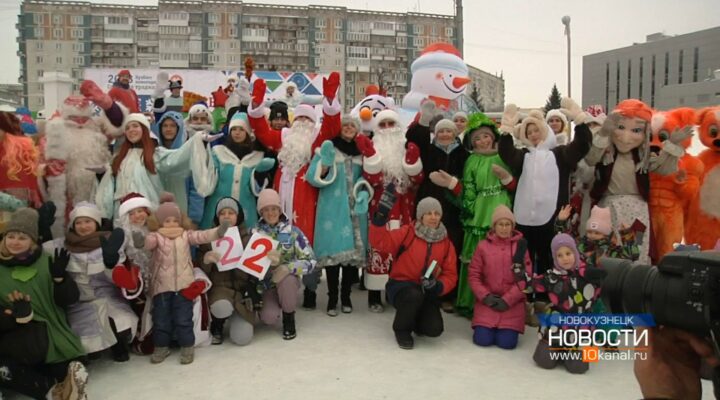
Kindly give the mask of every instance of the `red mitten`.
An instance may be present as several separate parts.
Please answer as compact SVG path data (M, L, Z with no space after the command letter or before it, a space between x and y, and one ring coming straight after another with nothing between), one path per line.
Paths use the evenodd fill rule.
M187 299L192 301L200 295L204 291L207 286L205 282L200 280L196 280L188 287L180 291L181 295Z
M358 133L355 138L355 142L358 149L363 156L368 158L374 156L376 153L372 140L367 136L361 133Z
M332 72L328 78L323 78L323 96L328 99L328 102L332 103L337 93L337 91L340 85L340 76L338 72Z
M112 279L116 286L123 288L131 292L135 291L138 288L140 271L138 267L134 265L126 267L127 266L119 265L114 267L112 273Z
M267 88L265 81L262 79L257 79L253 84L252 96L253 106L257 107L263 104Z
M420 152L418 146L413 143L409 143L406 150L405 157L405 163L409 165L411 165L415 164L418 160L420 156Z
M80 91L82 95L90 100L98 106L104 110L108 109L112 106L113 102L110 96L102 91L97 85L94 81L88 80L84 80L81 85Z

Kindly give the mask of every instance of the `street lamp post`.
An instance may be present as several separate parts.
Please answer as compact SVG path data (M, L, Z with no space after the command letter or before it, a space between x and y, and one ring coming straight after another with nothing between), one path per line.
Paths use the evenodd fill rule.
M567 87L567 96L571 98L571 44L570 25L571 17L566 15L562 17L561 21L565 27L565 34L567 37L567 82L568 80Z

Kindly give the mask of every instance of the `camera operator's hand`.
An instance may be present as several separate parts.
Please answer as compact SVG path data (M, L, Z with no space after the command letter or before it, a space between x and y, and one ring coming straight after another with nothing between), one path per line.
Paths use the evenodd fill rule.
M708 342L697 336L685 331L669 327L652 328L649 332L649 346L645 360L637 358L634 365L634 372L644 398L693 399L700 399L702 395L702 388L700 378L701 359L705 358L710 366L716 366L720 364L718 358L714 356L712 347Z

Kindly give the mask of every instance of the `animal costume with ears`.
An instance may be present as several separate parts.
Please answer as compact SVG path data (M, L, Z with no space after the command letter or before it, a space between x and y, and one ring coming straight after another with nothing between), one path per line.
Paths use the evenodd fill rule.
M700 140L707 148L700 153L697 158L704 164L704 171L701 177L699 190L691 201L688 210L688 216L685 226L685 243L698 243L703 250L712 249L716 242L720 245L720 197L718 193L720 186L720 107L710 107L697 111L696 123L699 127Z
M369 94L354 106L350 113L351 116L360 120L361 130L363 133L368 134L372 133L373 127L373 119L378 113L387 109L395 109L395 103L393 99L380 94L374 93L376 94Z
M341 106L337 97L337 90L340 84L338 73L333 72L328 79L323 78L323 118L320 127L313 127L307 145L296 143L298 138L293 137L296 131L297 121L289 128L284 128L280 131L271 129L265 116L264 96L266 91L265 81L259 79L254 82L253 99L248 111L250 125L258 141L269 149L278 153L279 169L275 174L274 187L280 195L284 214L290 219L290 223L297 226L312 241L314 237L318 190L307 182L305 176L314 152L326 140L330 140L339 134L341 129ZM317 120L314 107L306 105L301 105L295 108L295 119L302 115L313 121Z
M112 159L109 147L109 142L122 135L122 124L127 111L124 107L115 102L92 81L83 81L80 90L83 96L72 95L65 99L59 111L59 115L46 123L46 141L44 151L45 163L42 167L47 185L48 200L53 201L56 206L56 222L53 226L53 237L62 237L65 230L66 217L74 205L81 201L94 201L97 185L96 172L103 169ZM93 117L93 103L103 109L99 116Z
M631 225L636 234L640 248L639 263L650 264L650 240L644 232L651 233L648 203L650 196L649 172L656 172L662 174L671 174L677 170L678 159L685 153L680 143L688 137L681 132L673 133L658 154L651 154L650 145L650 125L652 110L644 103L636 99L628 99L619 103L613 112L609 115L600 131L593 138L592 147L585 159L588 165L596 167L596 179L590 194L601 207L610 207L612 213L613 231L618 231L622 223ZM628 127L634 120L637 124L632 132Z
M680 160L678 165L679 171L668 175L662 175L654 172L650 172L650 194L649 207L655 252L653 259L653 264L657 264L663 256L673 250L673 244L682 242L684 231L684 220L687 219L686 211L699 189L703 168L702 162L690 154L685 154ZM658 112L653 115L652 122L652 135L650 143L651 149L659 151L673 132L684 129L692 129L695 122L695 110L688 108L680 108L666 112ZM682 142L682 146L687 149L693 140L689 137Z

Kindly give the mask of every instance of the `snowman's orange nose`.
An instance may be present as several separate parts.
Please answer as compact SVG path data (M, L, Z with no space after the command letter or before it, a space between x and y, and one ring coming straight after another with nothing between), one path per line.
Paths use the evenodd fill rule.
M454 77L452 83L455 88L460 88L470 82L472 80L467 77Z
M366 108L361 109L359 115L362 121L369 121L373 118L372 111L370 108L364 107Z

